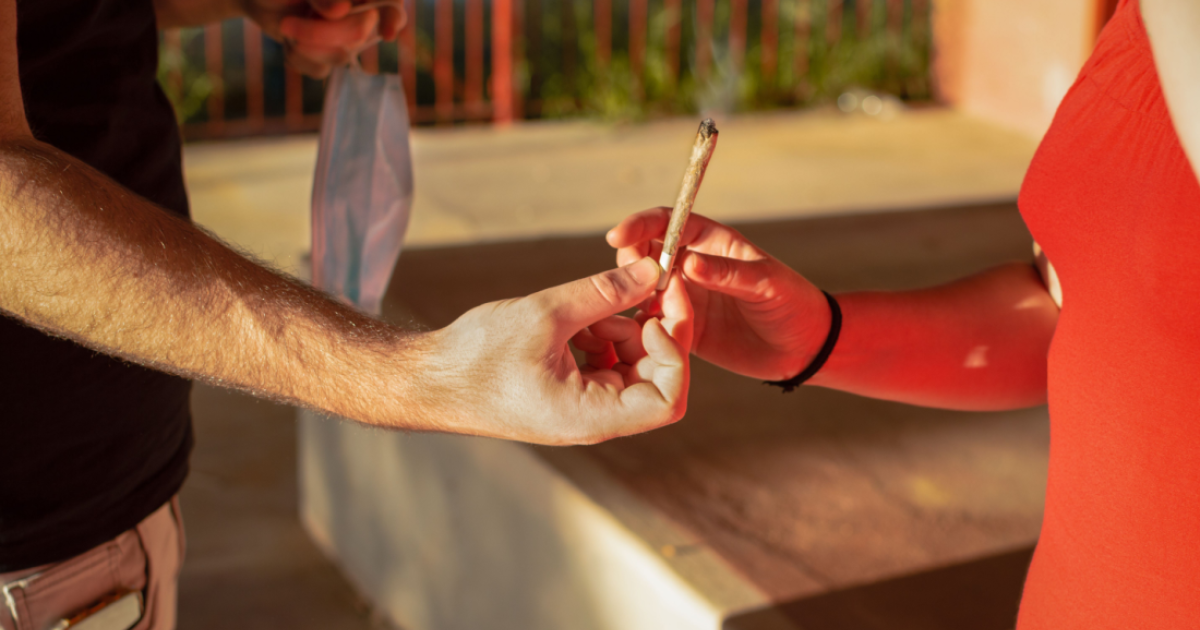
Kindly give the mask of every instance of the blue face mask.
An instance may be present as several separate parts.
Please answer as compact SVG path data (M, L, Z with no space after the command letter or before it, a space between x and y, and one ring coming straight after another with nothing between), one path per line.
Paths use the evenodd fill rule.
M397 75L370 75L354 66L333 71L326 93L312 200L312 284L376 316L380 313L382 299L402 247L412 205L414 186L409 138L409 116L404 92Z

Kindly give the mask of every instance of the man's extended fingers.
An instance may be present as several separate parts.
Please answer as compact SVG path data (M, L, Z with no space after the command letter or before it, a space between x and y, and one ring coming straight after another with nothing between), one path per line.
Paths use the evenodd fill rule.
M619 316L612 316L599 321L591 325L589 329L595 337L611 343L620 362L631 366L645 356L646 352L641 341L642 329L641 325L633 319Z
M590 330L586 328L581 330L572 337L570 341L577 349L585 353L592 354L600 354L605 352L612 346L612 342L599 338L592 334Z
M379 25L379 10L367 10L348 15L341 19L334 20L320 19L308 19L292 16L283 18L280 23L280 31L283 36L293 40L296 44L326 47L339 47L351 50L357 50L374 36Z
M544 307L554 320L559 332L572 336L579 330L607 317L633 307L653 293L659 274L659 268L656 262L648 258L643 258L635 263L535 293L529 298Z
M407 13L403 10L397 7L380 7L380 18L379 35L385 41L390 41L395 39L406 24L407 20Z
M735 298L749 302L760 302L771 297L770 267L772 260L747 261L704 254L693 251L686 251L683 256L680 266L687 279L707 290L729 295Z
M353 2L350 0L308 0L308 4L316 12L326 19L333 20L343 18L353 10Z

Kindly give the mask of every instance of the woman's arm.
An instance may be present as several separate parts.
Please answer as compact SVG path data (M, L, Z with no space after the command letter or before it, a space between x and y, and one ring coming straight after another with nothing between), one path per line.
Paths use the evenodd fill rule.
M1047 356L1059 311L1032 265L1014 262L948 284L920 290L899 292L860 292L838 295L844 315L843 331L834 354L810 383L872 397L935 407L974 410L996 410L1026 407L1045 403L1047 390Z
M941 286L912 291L844 293L837 296L843 313L842 332L832 355L810 383L872 397L935 407L971 410L997 410L1032 406L1046 402L1047 355L1059 310L1031 264L1012 263ZM694 354L735 373L767 380L785 380L800 373L818 352L830 328L831 314L824 296L809 281L750 242L737 231L694 213L684 232L682 244L687 246L680 263L695 313ZM625 264L646 255L656 256L669 216L669 209L659 208L630 216L608 234L608 242L619 249L618 264Z

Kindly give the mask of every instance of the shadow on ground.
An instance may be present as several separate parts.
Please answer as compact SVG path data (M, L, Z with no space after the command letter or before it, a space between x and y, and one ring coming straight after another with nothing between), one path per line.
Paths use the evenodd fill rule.
M973 561L776 605L772 610L739 615L725 622L723 630L764 630L777 627L780 616L802 629L845 630L1010 630L1015 626L1022 589L1033 551L1033 546Z
M188 539L188 554L180 581L179 629L252 628L259 630L382 630L390 627L372 615L334 565L317 550L298 522L296 463L295 410L263 401L241 394L197 384L192 399L197 444L191 460L191 473L180 495Z

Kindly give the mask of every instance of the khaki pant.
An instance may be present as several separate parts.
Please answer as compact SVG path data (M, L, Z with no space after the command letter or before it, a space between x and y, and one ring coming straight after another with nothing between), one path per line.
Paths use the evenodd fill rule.
M0 586L4 587L0 597L0 627L4 630L45 630L64 618L70 618L118 590L142 591L146 610L134 630L173 630L175 626L177 581L185 550L183 527L176 496L132 529L80 555L61 562L0 575Z

